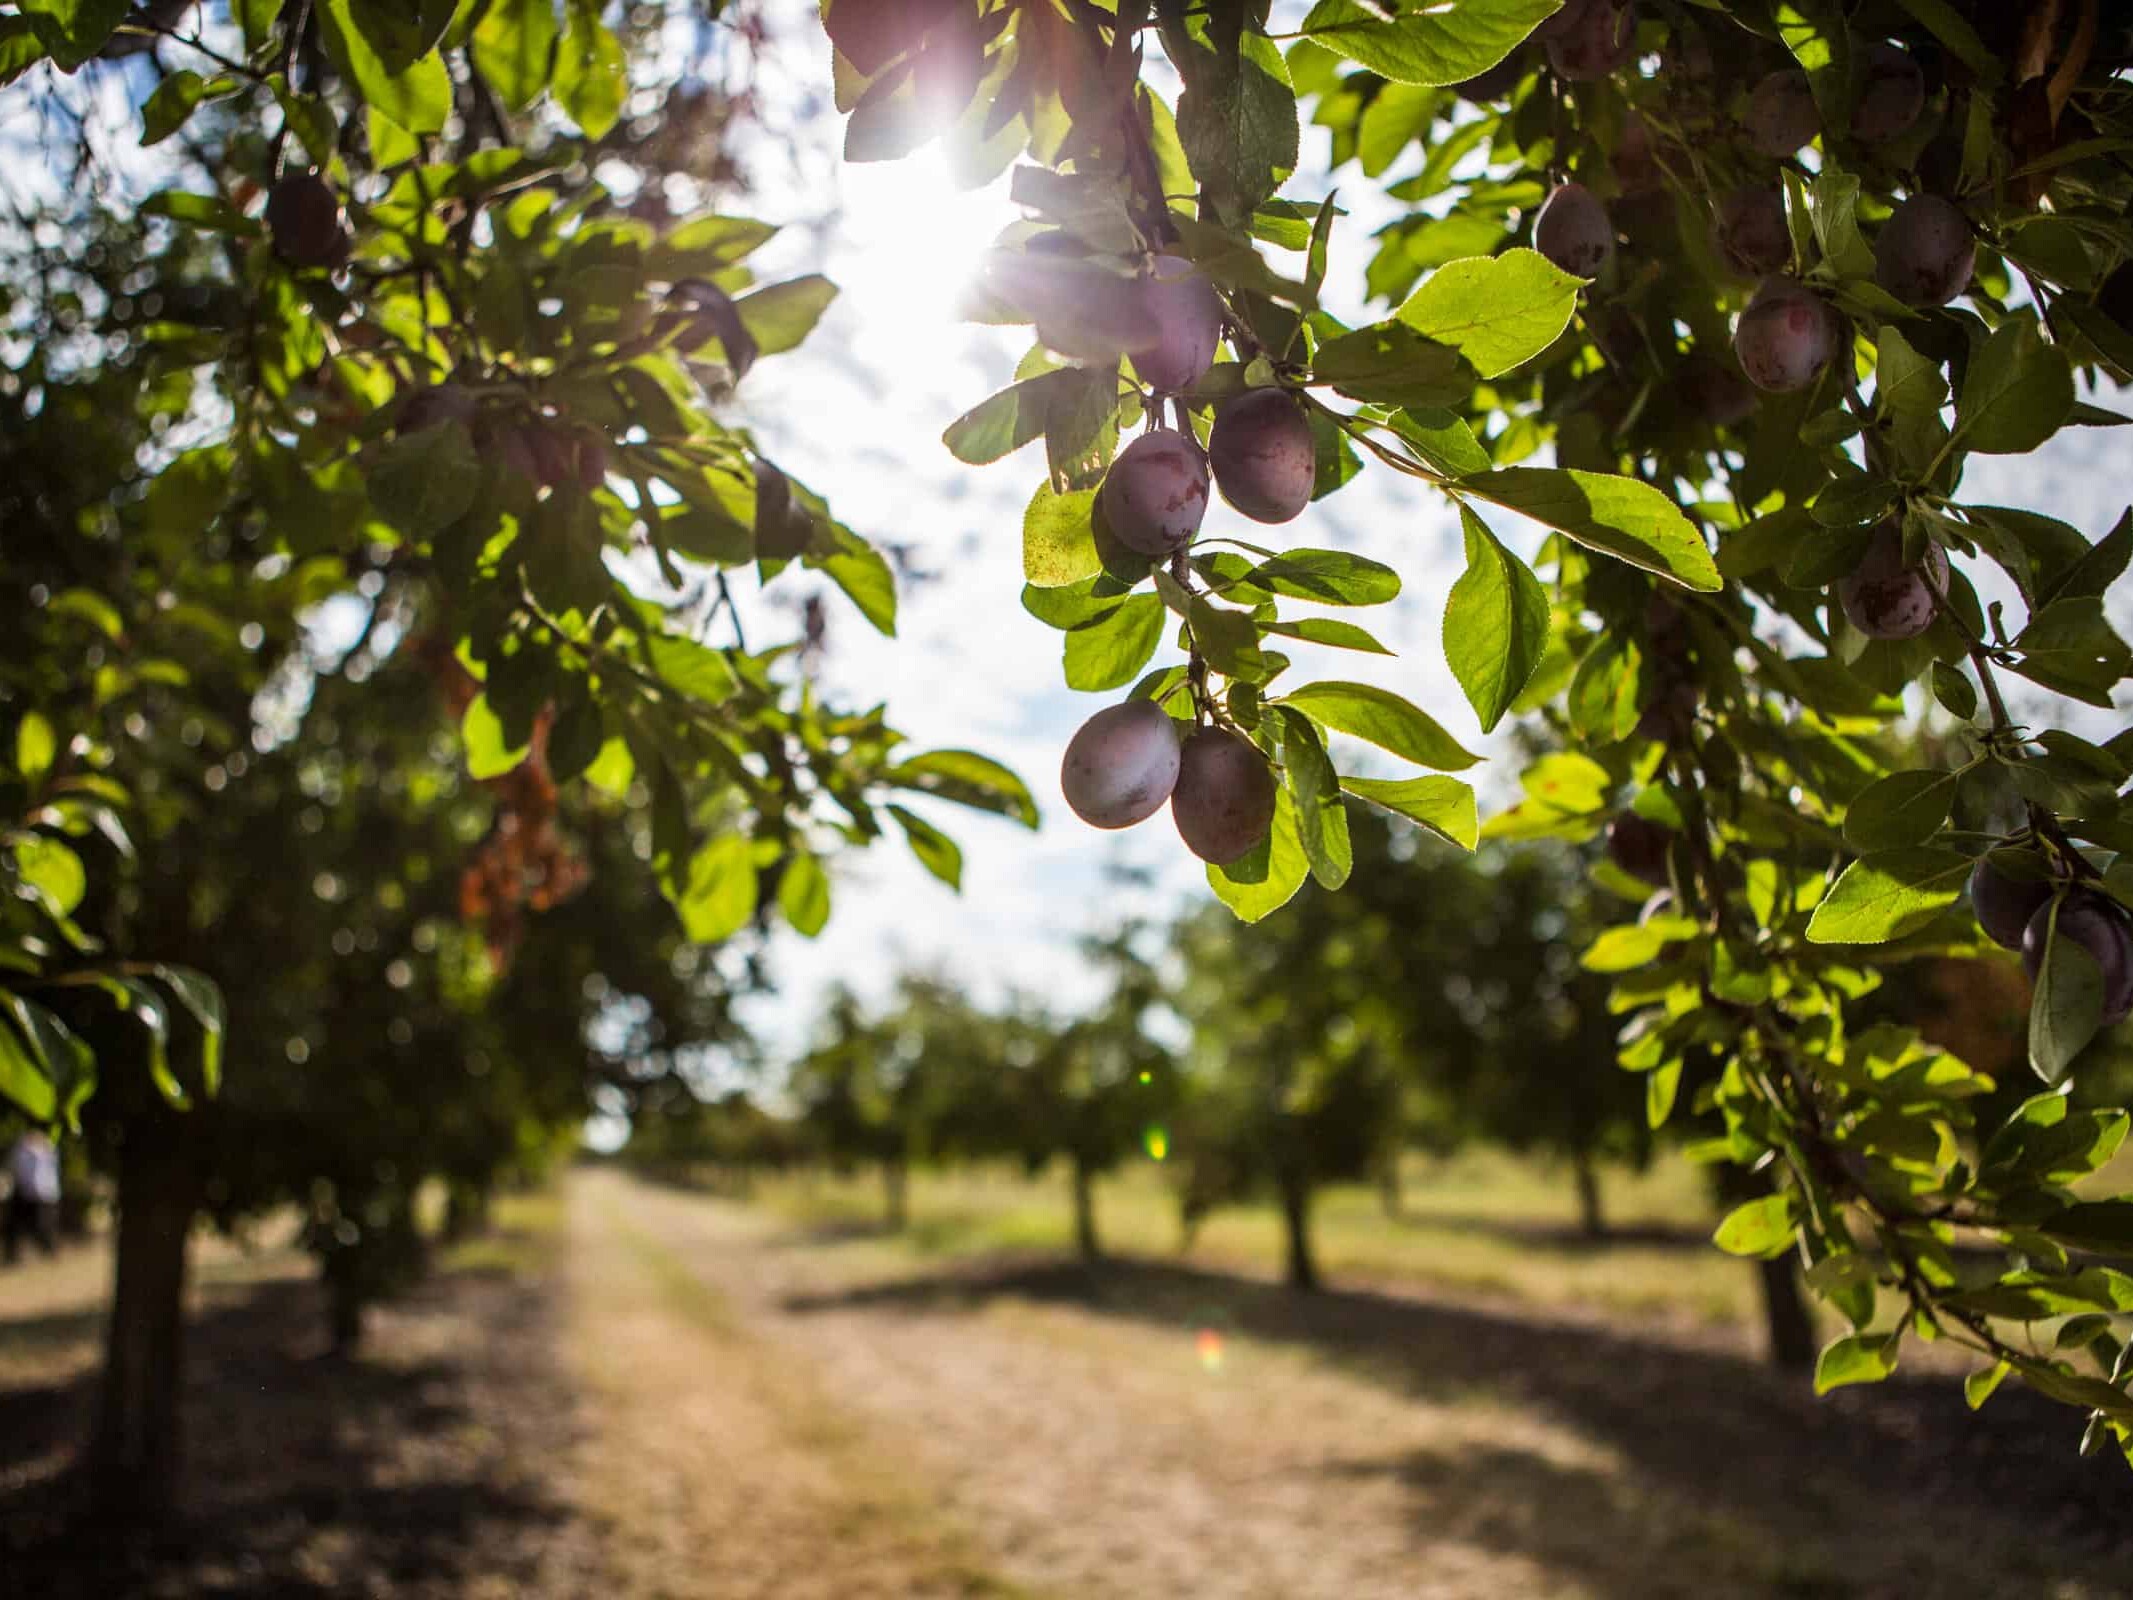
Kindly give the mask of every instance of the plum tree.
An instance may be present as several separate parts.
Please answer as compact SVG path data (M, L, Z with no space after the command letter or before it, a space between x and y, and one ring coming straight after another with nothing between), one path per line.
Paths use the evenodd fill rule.
M1946 306L1965 291L1973 279L1976 245L1970 224L1961 209L1940 195L1922 192L1906 199L1883 225L1875 245L1876 282L1903 303L1917 307Z
M1554 189L1545 200L1534 225L1534 247L1563 271L1588 279L1598 277L1615 252L1615 229L1604 205L1582 184L1567 181Z
M1734 365L1697 353L1684 362L1680 379L1680 393L1690 412L1717 427L1733 427L1743 422L1756 411L1758 400L1756 389L1744 379Z
M1817 135L1821 125L1808 75L1797 67L1774 70L1759 80L1750 94L1742 115L1742 125L1751 146L1764 156L1782 160L1794 155Z
M2053 942L2070 942L2084 951L2095 964L2102 978L2101 1025L2114 1026L2133 1013L2133 933L2126 910L2118 901L2087 887L2075 887L2039 908L2030 919L2021 941L2022 960L2033 981L2038 978Z
M1181 745L1176 721L1152 701L1136 699L1106 708L1088 719L1069 741L1062 761L1061 788L1067 803L1082 820L1100 829L1120 829L1142 822L1170 799L1180 777Z
M1189 543L1198 531L1206 510L1209 494L1209 466L1195 441L1176 430L1157 428L1141 435L1119 453L1099 489L1099 502L1107 527L1127 547L1146 556L1165 557Z
M1259 387L1227 400L1217 409L1209 436L1208 455L1215 484L1226 501L1239 512L1261 523L1279 523L1291 520L1309 503L1316 478L1315 441L1300 403L1284 389Z
M1528 66L1525 50L1520 49L1512 52L1494 66L1481 73L1452 85L1453 92L1468 102L1479 105L1494 105L1503 101L1523 78Z
M756 496L753 529L756 553L766 559L794 559L806 552L812 544L815 530L812 514L795 500L789 478L775 464L760 460L756 463Z
M1925 75L1917 61L1901 45L1879 40L1866 48L1855 67L1862 85L1852 113L1851 128L1853 135L1869 145L1888 144L1909 132L1923 112L1926 96Z
M1211 283L1190 261L1175 255L1158 255L1141 283L1141 298L1158 331L1154 342L1130 350L1137 373L1158 392L1171 393L1187 390L1205 376L1213 361L1223 327L1224 308Z
M1714 222L1714 241L1729 266L1742 277L1758 279L1783 270L1792 258L1792 245L1782 193L1775 188L1759 186L1732 190L1719 203Z
M1274 775L1265 756L1249 740L1225 728L1208 726L1197 729L1184 740L1171 805L1174 822L1187 847L1203 860L1219 867L1237 861L1267 839L1275 813L1277 792Z
M1928 542L1917 564L1906 563L1904 551L1905 540L1901 524L1892 520L1880 526L1870 540L1858 566L1838 584L1838 598L1845 617L1862 633L1872 639L1899 640L1914 638L1931 626L1948 587L1949 571L1946 556L1937 543Z
M2003 868L1991 855L1979 859L1969 879L1969 892L1973 912L1986 935L2005 949L2021 949L2030 920L2052 897L2054 885L2042 862L2037 862L2034 875L2018 875Z
M1609 859L1626 873L1645 882L1661 887L1670 886L1669 856L1676 834L1670 827L1632 812L1621 812L1611 820L1606 830L1606 848Z
M416 388L403 399L395 417L395 428L399 433L412 433L445 422L471 423L478 410L476 401L463 385L450 381Z
M1756 387L1777 394L1807 388L1829 364L1837 348L1836 318L1827 306L1797 280L1773 278L1766 280L1736 320L1734 346L1742 371Z
M264 216L274 252L288 264L302 268L336 267L348 255L350 240L342 218L340 197L328 183L315 174L303 173L283 177L269 190Z
M1606 78L1622 67L1635 53L1637 10L1635 0L1570 0L1545 26L1541 33L1549 64L1557 77L1574 82L1588 82Z
M1632 110L1625 116L1610 163L1617 182L1625 196L1658 191L1662 187L1664 175L1655 153L1649 126L1641 115Z

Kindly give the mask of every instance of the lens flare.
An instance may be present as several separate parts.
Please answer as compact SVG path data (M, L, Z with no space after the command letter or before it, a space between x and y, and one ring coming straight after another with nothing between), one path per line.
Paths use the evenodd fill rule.
M1195 1348L1198 1359L1204 1371L1211 1374L1221 1372L1224 1362L1224 1341L1220 1332L1212 1328L1202 1327L1195 1333Z
M1160 1162L1166 1159L1170 1143L1167 1129L1159 1124L1151 1124L1143 1130L1142 1143L1145 1151L1151 1159Z

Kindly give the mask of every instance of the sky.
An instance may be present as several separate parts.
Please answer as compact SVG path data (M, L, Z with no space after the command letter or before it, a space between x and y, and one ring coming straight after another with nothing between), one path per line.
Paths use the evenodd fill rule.
M941 804L930 810L964 845L963 892L951 895L891 840L840 863L831 925L812 943L781 930L771 951L778 992L754 1005L752 1020L773 1052L804 1043L823 989L840 982L878 1000L909 966L945 971L983 1002L1016 988L1064 1009L1091 998L1096 980L1075 951L1076 939L1133 915L1168 913L1207 896L1203 869L1181 846L1165 812L1126 832L1105 835L1078 822L1058 794L1059 754L1079 722L1118 696L1070 692L1060 674L1061 635L1021 610L1020 513L1044 471L1041 443L984 469L959 464L939 441L951 420L1010 380L1028 332L958 323L955 301L989 239L1017 216L1002 183L977 193L956 191L931 149L899 162L847 167L835 159L842 121L829 109L827 44L803 27L774 52L764 69L814 93L819 108L780 142L750 209L770 221L824 219L777 239L756 258L766 278L822 270L843 290L805 347L757 366L741 390L742 411L772 457L829 497L841 518L872 539L909 545L928 580L905 586L897 639L881 640L841 602L821 681L856 701L883 699L915 747L971 747L1008 762L1029 784L1045 817L1038 833ZM1484 737L1445 665L1438 632L1444 596L1462 564L1458 527L1446 503L1388 470L1370 471L1278 531L1255 527L1216 501L1206 532L1353 550L1396 565L1408 583L1401 599L1363 619L1398 654L1392 660L1296 644L1290 681L1356 677L1397 691L1432 712L1467 746L1488 755L1504 742ZM1964 488L1977 502L2034 505L2100 537L2125 505L2127 436L2071 429L2036 457L1976 460ZM1388 203L1351 169L1345 173L1326 300L1337 316L1363 318L1362 274ZM1328 134L1307 125L1301 167L1284 193L1313 204L1333 187ZM1485 816L1516 794L1513 764L1494 760L1473 771ZM1498 532L1530 558L1541 534L1505 515ZM1362 760L1362 747L1337 739L1335 759ZM1123 885L1115 866L1137 869L1140 885ZM777 585L749 608L777 606ZM1420 162L1416 151L1381 184Z

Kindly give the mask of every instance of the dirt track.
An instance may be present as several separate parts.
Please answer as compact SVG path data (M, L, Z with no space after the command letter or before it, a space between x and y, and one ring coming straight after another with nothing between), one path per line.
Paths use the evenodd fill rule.
M2133 1478L2120 1463L2077 1461L2065 1415L2006 1394L1973 1419L1946 1384L1897 1384L1816 1402L1740 1359L1629 1329L1555 1324L1472 1304L1356 1292L1302 1302L1271 1285L1167 1264L1084 1269L1043 1260L941 1266L871 1239L806 1237L747 1210L604 1172L572 1179L563 1224L518 1272L454 1273L382 1321L375 1354L351 1375L302 1352L308 1323L273 1324L264 1311L302 1286L267 1284L247 1326L210 1313L195 1427L217 1480L189 1546L128 1570L130 1587L26 1588L21 1592L756 1597L901 1596L1510 1597L2133 1595ZM0 1576L56 1490L0 1434ZM10 1391L7 1289L0 1279L0 1423L56 1406L50 1371ZM30 1549L39 1579L61 1577L49 1544ZM262 1359L270 1393L245 1394Z

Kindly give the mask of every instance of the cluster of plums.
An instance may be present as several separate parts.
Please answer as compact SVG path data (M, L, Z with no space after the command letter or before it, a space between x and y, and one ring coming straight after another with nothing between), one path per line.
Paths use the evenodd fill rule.
M309 173L284 176L269 191L264 213L268 237L275 254L292 267L333 269L346 260L352 247L352 235L343 216L340 196L322 178Z
M2057 900L2057 937L2074 942L2095 960L2102 977L2102 1024L2110 1027L2133 1013L2133 920L2116 899L2085 885L2067 886L2051 877L2038 862L2034 876L2005 871L1989 856L1976 863L1969 884L1973 912L1986 935L2002 947L2019 950L2032 980L2039 974L2051 933L2053 902Z
M1230 730L1213 726L1186 727L1152 701L1136 699L1101 710L1082 725L1068 744L1062 766L1062 790L1069 805L1085 822L1103 829L1122 829L1143 821L1168 802L1180 836L1192 853L1217 866L1236 862L1268 837L1275 809L1276 783L1268 760L1249 740Z

